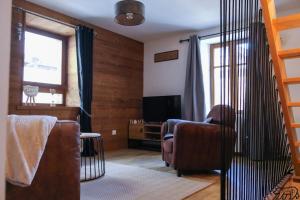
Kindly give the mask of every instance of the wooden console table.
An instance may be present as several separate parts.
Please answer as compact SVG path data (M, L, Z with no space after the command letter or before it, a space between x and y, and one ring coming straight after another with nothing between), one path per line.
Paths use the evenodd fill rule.
M161 145L161 137L160 132L162 124L160 123L147 123L142 122L138 123L129 123L129 137L128 144L129 148L139 148L143 149L160 151Z

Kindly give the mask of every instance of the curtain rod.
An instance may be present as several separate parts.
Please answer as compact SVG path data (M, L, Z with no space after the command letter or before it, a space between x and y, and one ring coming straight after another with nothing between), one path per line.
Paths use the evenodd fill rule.
M204 38L215 36L220 35L220 33L213 33L215 34L210 34L202 36L198 36L199 41L200 40ZM184 40L179 40L180 43L187 42L191 41L189 40L191 39L182 39Z
M77 26L72 24L61 21L47 16L31 11L18 6L13 5L12 7L15 8L19 9L27 13L43 18L54 22L59 23L61 24L75 29Z
M208 38L213 36L217 36L221 34L222 33L215 33L206 35L200 36L198 36L199 41L200 40L204 38ZM248 27L246 27L244 28L238 29L226 31L226 33L241 31L248 29ZM188 42L191 40L189 39L182 39L184 40L179 40L179 43Z

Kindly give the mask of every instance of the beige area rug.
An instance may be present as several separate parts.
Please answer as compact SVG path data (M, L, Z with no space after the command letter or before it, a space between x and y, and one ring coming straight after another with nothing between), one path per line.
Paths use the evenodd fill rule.
M178 178L175 174L148 169L109 162L106 162L106 173L104 177L89 182L81 183L81 200L180 200L200 190L205 188L214 182L201 179L196 179L190 180L183 177Z

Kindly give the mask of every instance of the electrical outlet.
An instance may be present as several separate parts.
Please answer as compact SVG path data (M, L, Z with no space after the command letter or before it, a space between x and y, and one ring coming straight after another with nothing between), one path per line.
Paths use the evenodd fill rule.
M116 130L112 130L112 135L117 135L117 131Z

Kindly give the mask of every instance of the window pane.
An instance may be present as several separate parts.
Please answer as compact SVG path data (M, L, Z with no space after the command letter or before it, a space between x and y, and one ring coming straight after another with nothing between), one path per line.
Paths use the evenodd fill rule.
M51 104L52 100L54 104L62 104L63 102L63 95L61 94L56 94L52 95L51 93L45 93L39 92L37 96L35 98L35 103L46 104ZM23 91L23 95L22 102L25 103L26 103L27 97Z
M236 109L239 110L243 109L244 105L245 97L246 78L246 65L239 65L238 68L239 66L239 71L240 73L238 77L238 89L239 95L236 95L241 99L238 99L239 104L239 108Z
M224 103L224 99L222 103L221 100L221 90L222 92L224 91L223 95L222 97L225 98L225 104L229 104L230 100L230 96L229 89L230 91L229 84L230 86L229 79L229 67L226 67L225 70L225 74L223 68L214 68L214 105L222 104ZM224 89L224 85L225 87L225 92ZM221 86L221 82L222 82L222 86ZM221 89L223 86L222 90ZM225 76L225 80L224 78Z
M62 83L61 77L62 69L62 41L57 39L52 38L26 31L25 34L25 50L24 67L24 71L23 80L33 82L53 84L61 85Z
M237 47L237 55L236 60L237 64L244 64L246 63L247 53L248 47L248 43L241 43L243 44L238 44Z
M221 52L222 48L214 48L214 66L222 66L221 64L223 61L224 56L223 54L221 59ZM225 65L228 65L229 64L229 60L228 47L226 47L226 56Z

